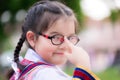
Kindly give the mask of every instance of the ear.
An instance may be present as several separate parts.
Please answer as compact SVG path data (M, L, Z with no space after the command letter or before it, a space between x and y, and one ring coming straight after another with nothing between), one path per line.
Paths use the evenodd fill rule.
M29 31L26 33L26 37L28 42L32 48L34 48L36 39L35 35L36 34L31 31Z

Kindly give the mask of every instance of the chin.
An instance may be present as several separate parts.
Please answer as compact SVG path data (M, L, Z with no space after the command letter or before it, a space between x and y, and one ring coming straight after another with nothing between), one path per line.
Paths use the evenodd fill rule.
M59 60L61 61L57 61L56 60L55 65L63 65L68 61L66 60Z

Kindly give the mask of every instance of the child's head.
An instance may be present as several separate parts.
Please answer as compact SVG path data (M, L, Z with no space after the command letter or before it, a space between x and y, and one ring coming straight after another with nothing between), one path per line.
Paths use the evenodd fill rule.
M30 48L31 48L38 54L46 61L53 64L60 64L66 61L66 59L64 55L64 52L68 50L69 46L66 45L70 42L71 42L74 44L75 44L79 41L78 36L77 38L75 34L76 32L77 21L73 12L71 9L60 3L55 1L42 1L33 5L29 10L26 17L22 27L22 31L23 31L22 35L15 50L14 55L14 61L18 63L19 63L19 58L18 60L19 54L19 52L25 40L26 40Z

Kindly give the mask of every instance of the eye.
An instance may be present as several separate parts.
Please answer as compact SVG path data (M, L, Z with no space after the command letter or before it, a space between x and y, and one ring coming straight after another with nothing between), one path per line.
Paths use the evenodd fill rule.
M68 38L69 40L73 40L79 38L75 35L70 36Z
M75 44L79 41L79 37L76 35L71 35L73 36L69 36L68 39L68 40L74 44Z
M60 35L54 35L53 39L56 41L62 41L60 42L64 41L64 36Z

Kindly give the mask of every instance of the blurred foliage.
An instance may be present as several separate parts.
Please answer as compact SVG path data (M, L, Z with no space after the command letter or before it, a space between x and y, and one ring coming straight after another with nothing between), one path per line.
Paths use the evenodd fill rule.
M6 23L2 23L0 19L0 54L2 52L3 48L3 43L4 45L3 41L5 41L9 36L11 34L10 32L8 36L7 33L8 35L7 31L4 29L6 28L5 25L10 24L11 26L9 27L15 27L13 26L15 22L16 24L15 17L15 16L18 10L19 11L21 9L25 9L26 10L36 1L38 0L1 0L0 5L0 18L2 14L6 11L10 11L11 15L10 21ZM9 29L14 30L13 28L9 28Z
M109 68L104 71L100 73L98 73L98 77L99 76L101 80L119 80L120 78L120 68L112 67Z
M64 3L68 6L75 12L76 16L77 17L80 24L82 27L84 20L84 16L82 12L82 10L80 4L81 0L73 0L75 1L69 0L61 0L65 2L62 3L66 2Z
M112 3L115 8L116 9L111 9L111 13L110 17L111 21L113 24L113 26L115 22L120 20L120 8L117 7L116 4L115 0L112 0ZM111 5L111 7L112 7L112 6Z
M117 10L112 10L111 13L110 18L112 23L113 21L113 23L120 19L120 10L119 9Z
M19 11L21 9L25 9L25 10L29 8L34 2L39 1L37 0L1 0L0 5L1 9L0 7L0 16L4 11L8 10L12 13L12 17L10 21L13 21L14 17L18 10Z

